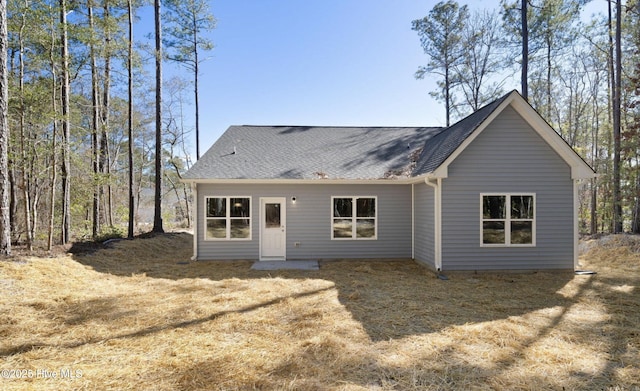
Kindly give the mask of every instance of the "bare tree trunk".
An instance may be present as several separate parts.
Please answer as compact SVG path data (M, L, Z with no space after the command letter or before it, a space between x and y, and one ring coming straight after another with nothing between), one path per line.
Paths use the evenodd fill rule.
M129 187L128 235L129 239L134 237L134 195L133 191L134 181L134 168L133 145L133 70L133 17L132 0L127 0L128 14L128 36L129 40L128 45L127 72L128 70L128 153L129 173L128 171Z
M191 223L189 213L189 199L185 184L182 185L185 207L183 208L179 192L178 185L167 175L167 179L172 187L176 197L180 211L181 215L186 219L187 227L191 227ZM174 155L173 147L172 145L170 160L176 174L176 176L181 183L182 177L179 167L175 164Z
M31 200L31 214L32 220L31 227L31 231L29 235L32 242L35 240L36 234L38 228L39 216L38 212L39 210L38 206L40 201L40 181L36 179L34 185L33 189L33 193L30 198ZM36 170L31 170L32 173Z
M199 61L198 42L196 15L192 14L194 37L194 92L195 114L196 147L196 159L199 160L200 158L200 146L199 113Z
M528 55L529 51L528 46L528 29L527 6L528 0L521 0L521 12L522 34L522 59L521 82L521 93L524 99L528 101Z
M8 164L8 147L9 137L8 118L8 86L7 53L8 44L7 33L7 19L6 0L0 0L0 255L11 256L11 236L10 203L9 196L10 188Z
M25 133L25 111L26 109L24 99L24 39L24 30L26 26L26 17L23 10L18 37L19 51L18 58L18 62L19 73L18 77L20 100L19 130L20 134L20 146L21 170L22 174L21 178L22 182L21 190L22 190L24 214L26 247L28 251L32 251L32 236L30 198L30 185L28 172L27 155L27 142L30 138ZM24 3L25 11L28 4Z
M102 127L100 149L100 172L106 175L110 179L111 167L111 159L108 140L108 133L110 130L110 97L111 75L111 34L109 24L110 13L109 0L104 0L104 17L106 21L105 34L105 42L106 48L105 53L103 97L102 106ZM105 209L106 220L109 226L113 226L113 195L111 181L106 184L107 191Z
M621 177L620 173L621 149L621 78L622 74L621 63L621 57L622 53L621 48L621 25L622 13L621 0L618 0L616 4L615 52L615 70L613 74L615 82L613 92L613 134L614 142L613 179L613 233L619 233L623 231L621 196Z
M16 165L14 159L12 159L10 154L8 159L9 163L9 170L10 194L10 199L9 203L10 211L10 221L14 223L18 220L18 186L16 170ZM14 239L19 237L17 230L16 224L12 224L11 231L11 237ZM14 153L13 156L17 156L17 153ZM10 145L8 148L10 149Z
M16 240L19 236L15 222L18 221L18 186L15 160L11 157L19 155L17 151L12 151L11 145L7 145L8 162L9 171L8 169L9 189L9 221L12 223L10 229L10 238L9 242ZM15 75L15 63L16 49L10 49L10 55L7 56L7 79L9 75ZM5 105L6 105L8 111L8 99ZM7 122L9 114L5 113L7 117ZM9 135L7 135L7 140L9 140ZM9 129L7 125L7 133Z
M550 40L548 40L547 45L547 76L546 85L547 99L546 106L547 106L546 111L546 118L550 119L552 115L552 100L551 96L552 87L552 83L551 79L552 75L552 47L551 49L552 44Z
M191 210L190 206L192 193L191 186L183 186L183 190L187 216L187 228L192 228ZM180 125L180 143L182 147L182 152L185 157L185 162L187 171L191 165L189 155L186 149L184 138L184 121L181 120ZM181 119L185 117L182 114L182 102L181 105ZM178 171L177 173L181 180L182 176Z
M92 107L91 135L92 145L92 156L93 180L94 187L93 192L92 221L92 238L97 238L100 232L100 192L101 188L100 181L100 169L99 136L99 100L98 77L95 43L96 40L94 34L95 28L93 14L93 0L87 0L87 8L90 31L90 41L89 45L90 51L91 75Z
M154 0L155 32L155 46L156 50L155 54L156 68L156 121L155 154L155 199L153 232L164 233L162 218L162 56L162 40L161 17L161 0Z
M62 99L62 162L61 172L62 182L62 217L61 244L69 243L71 231L70 196L70 125L69 102L69 85L68 46L66 10L66 0L59 0L60 6L61 41L62 79L61 95Z
M595 110L594 108L595 116L595 125L592 129L592 167L597 170L597 167L599 159L598 128L599 130L599 110L597 97L595 97L594 102ZM592 235L597 233L598 221L597 201L598 195L598 178L591 178L591 219L590 232Z
M446 127L450 127L450 113L451 109L450 94L450 88L451 88L450 84L449 67L446 67L445 72L445 103Z
M55 201L56 193L57 171L57 148L58 118L57 95L57 78L54 54L56 40L52 22L51 37L51 46L49 56L52 79L52 88L51 93L52 105L52 109L54 117L52 127L52 146L51 161L50 198L49 221L48 231L47 250L51 251L53 247L53 241L55 217Z
M52 141L51 162L50 197L49 220L48 233L47 250L51 251L53 244L53 240L55 217L55 200L56 194L57 172L57 144L56 140L57 136L57 119L54 118L52 130ZM52 102L54 115L57 117L56 93L56 80L54 74L53 81L54 85L52 89L53 97Z

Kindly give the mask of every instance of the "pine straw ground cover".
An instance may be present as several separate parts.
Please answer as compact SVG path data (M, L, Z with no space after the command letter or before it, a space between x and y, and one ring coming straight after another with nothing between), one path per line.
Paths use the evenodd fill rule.
M640 238L620 236L584 243L583 267L597 271L598 275L575 275L567 273L501 274L452 273L448 282L437 279L431 272L411 262L323 262L319 271L262 272L249 270L250 262L188 262L192 247L190 234L181 233L115 243L109 248L78 255L67 254L49 258L16 258L0 263L0 390L112 389L117 390L441 390L453 389L542 390L640 390Z

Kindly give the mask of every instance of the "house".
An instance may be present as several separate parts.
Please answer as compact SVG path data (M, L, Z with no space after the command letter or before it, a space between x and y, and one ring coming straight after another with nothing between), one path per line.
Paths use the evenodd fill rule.
M593 170L541 117L515 90L449 127L365 127L231 126L183 178L192 184L195 196L194 260L413 259L435 270L512 270L573 269L577 266L578 220L578 185L581 180L595 177Z

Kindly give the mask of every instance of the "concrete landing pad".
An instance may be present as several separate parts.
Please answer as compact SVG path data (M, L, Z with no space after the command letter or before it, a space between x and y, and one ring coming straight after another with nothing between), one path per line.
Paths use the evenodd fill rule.
M309 260L299 261L292 260L290 261L258 261L253 263L250 269L257 270L264 270L268 271L275 270L319 270L319 266L318 261L313 260Z

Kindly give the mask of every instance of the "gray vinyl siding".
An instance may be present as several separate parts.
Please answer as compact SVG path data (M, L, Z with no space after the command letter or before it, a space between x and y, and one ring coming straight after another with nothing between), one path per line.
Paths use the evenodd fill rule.
M239 259L256 260L259 256L260 197L285 197L287 201L286 216L287 247L286 252L287 259L301 260L306 259L393 258L411 258L411 186L387 184L379 185L339 185L318 183L320 184L275 184L271 185L231 184L198 184L198 190L198 260L230 260ZM251 196L252 239L244 241L204 241L204 202L206 196ZM331 240L331 196L377 196L377 240ZM296 196L296 203L292 205L291 196ZM294 246L297 241L300 247Z
M415 234L415 247L414 256L416 261L426 264L435 270L435 245L434 196L434 192L433 188L423 183L414 185Z
M443 179L442 199L442 250L443 270L541 269L573 269L573 187L570 168L522 118L516 111L508 106L449 166L448 178ZM509 247L493 248L480 246L480 193L536 193L536 247Z

